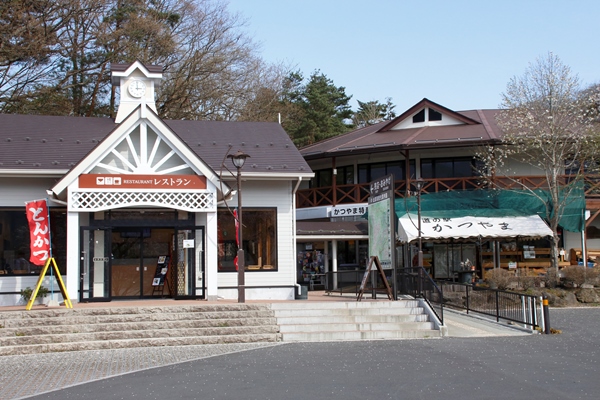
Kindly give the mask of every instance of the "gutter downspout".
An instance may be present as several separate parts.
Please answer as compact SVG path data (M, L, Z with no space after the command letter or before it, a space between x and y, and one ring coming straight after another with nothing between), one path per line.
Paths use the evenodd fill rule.
M298 181L293 189L292 194L292 205L293 219L292 226L293 248L294 260L296 260L297 250L297 239L296 216L296 194L302 181L302 177L299 177ZM297 281L297 265L294 265L294 285L299 298L301 294L301 285Z

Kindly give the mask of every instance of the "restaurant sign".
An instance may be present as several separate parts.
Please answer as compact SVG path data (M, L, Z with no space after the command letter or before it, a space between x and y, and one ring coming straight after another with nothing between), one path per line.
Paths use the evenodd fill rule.
M79 188L100 189L104 189L108 188L115 189L207 189L206 176L190 175L148 175L126 174L83 174L79 176Z

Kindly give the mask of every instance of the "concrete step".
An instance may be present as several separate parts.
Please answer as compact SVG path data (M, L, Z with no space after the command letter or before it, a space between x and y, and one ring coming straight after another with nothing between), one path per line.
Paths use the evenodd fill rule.
M271 305L278 322L283 341L305 341L309 342L328 341L424 338L442 337L440 331L432 321L422 304L417 300L400 300L402 301L372 302L338 302L306 303L302 304L294 303L278 303Z
M152 338L117 340L62 343L35 344L31 345L4 346L0 347L0 356L9 355L16 355L58 352L90 350L98 350L127 348L150 347L179 346L216 344L240 343L276 342L281 341L281 335L278 333L270 333L268 334L232 335L222 336L204 336L184 337Z
M353 323L381 323L404 322L425 322L429 321L429 316L421 313L419 314L405 314L383 315L379 314L373 315L327 315L327 322L332 324ZM278 317L277 320L279 324L284 325L292 323L303 324L317 324L323 322L322 317L312 314L308 316L297 316Z
M362 323L324 323L323 322L316 324L280 324L280 332L284 334L291 332L318 332L351 331L400 331L434 329L434 325L430 322L408 322L386 323L370 323L366 324Z
M397 315L421 315L424 311L423 307L404 308L406 307L377 309L378 308L364 308L358 309L352 308L348 309L340 308L327 309L321 308L313 308L308 305L308 308L302 309L276 309L274 310L276 318L293 317L309 317L315 315L322 311L326 312L327 315L332 316L348 316L346 315L357 316L382 315L382 316Z
M312 302L308 303L304 302L289 302L275 303L271 304L271 309L275 310L294 309L304 309L308 308L315 309L375 309L380 310L387 309L406 308L419 307L421 303L417 300L401 300L397 301L382 301L360 302L355 301L341 302Z
M412 330L390 331L338 331L316 332L304 332L282 333L282 341L287 342L311 342L334 341L349 341L372 340L418 339L422 339L437 338L441 337L439 331L428 329L424 330L410 329Z

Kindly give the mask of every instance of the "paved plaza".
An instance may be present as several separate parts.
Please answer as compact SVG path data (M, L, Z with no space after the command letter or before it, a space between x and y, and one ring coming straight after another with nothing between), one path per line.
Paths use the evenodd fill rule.
M112 350L4 357L0 359L0 399L28 398L37 399L271 399L429 399L433 398L456 399L470 398L485 399L597 399L600 394L599 344L600 308L551 309L552 326L563 331L559 335L527 335L505 332L504 328L475 321L448 316L450 337L442 339L383 341L221 345Z

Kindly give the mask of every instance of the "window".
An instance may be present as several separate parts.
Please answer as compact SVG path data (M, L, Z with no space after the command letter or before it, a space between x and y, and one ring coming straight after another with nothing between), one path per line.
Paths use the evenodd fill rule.
M427 120L430 121L441 121L442 119L442 114L439 112L431 108L427 108ZM422 110L415 114L412 119L412 122L416 124L417 123L421 123L425 122L426 118L426 109L422 109Z
M390 174L394 174L394 180L405 180L405 160L399 161L369 164L363 164L358 166L358 183L368 183L376 179L386 176ZM415 176L415 164L414 160L410 160L410 175Z
M459 158L455 159L421 159L421 175L423 179L470 177L477 175L474 169L474 160L471 158Z
M429 121L441 121L442 119L442 114L439 112L431 108L429 108Z
M316 170L315 172L315 177L311 181L311 187L314 188L328 187L332 186L332 179L333 173L332 169ZM350 165L336 168L337 170L336 180L336 184L339 185L354 184L354 166Z
M22 210L0 210L0 274L19 275L24 275L39 274L43 266L30 263L30 233L24 206ZM52 254L62 275L66 273L66 215L65 211L55 211L50 209L50 224L52 247Z
M242 234L245 264L245 271L251 272L258 271L272 271L277 270L276 208L248 208L244 207L242 217L243 229ZM218 256L219 262L218 267L220 272L236 272L234 262L237 252L235 221L230 211L226 209L218 209Z
M413 123L420 123L425 121L425 109L423 109L413 116Z
M336 184L339 185L354 184L354 166L350 166L337 167Z

